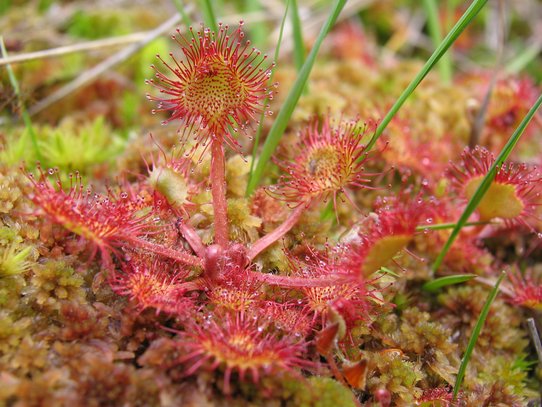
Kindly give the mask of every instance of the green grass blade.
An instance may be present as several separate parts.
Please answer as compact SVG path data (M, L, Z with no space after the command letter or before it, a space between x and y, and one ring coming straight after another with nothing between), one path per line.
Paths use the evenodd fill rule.
M435 279L424 284L422 287L423 290L433 293L444 287L451 285L459 284L468 281L477 277L477 274L459 274L455 275L447 276Z
M542 364L542 345L536 324L534 318L528 318L527 320L528 326L531 336L532 341L534 345L538 357L538 361L539 365Z
M253 145L252 157L249 175L249 180L254 170L254 166L256 161L256 155L259 144L259 141L263 127L263 123L265 118L265 107L260 117L260 121L254 138ZM274 61L277 61L279 57L280 49L282 42L284 29L287 15L289 9L290 1L288 1L285 9L280 28L279 35L274 55ZM273 70L269 79L269 83L272 83L275 71ZM264 106L270 101L266 98L264 102ZM246 196L250 195L247 187Z
M519 140L525 129L542 103L542 93L516 129L490 168L465 208L460 218L457 222L443 248L436 259L432 268L434 272L440 267L446 255L459 233L461 229L466 223L471 214L473 213L485 194L489 188L497 172L497 170L505 161Z
M193 25L193 24L189 16L186 12L185 7L183 0L173 0L174 4L176 7L182 18L183 22L186 27L187 28Z
M421 225L416 227L417 232L418 231L433 230L440 230L451 229L455 227L457 223L449 222L451 223L446 223L430 225ZM481 226L491 224L494 222L486 221L478 221L476 222L467 222L463 225L464 227L471 226Z
M218 33L218 29L216 17L213 8L211 0L201 0L199 1L204 21L206 26L216 33Z
M416 76L399 97L378 126L373 137L367 146L367 151L371 149L374 145L392 119L408 98L425 77L446 52L459 36L485 5L488 0L474 0L465 12L433 53Z
M324 39L333 26L347 0L337 0L328 18L324 24L299 74L275 120L264 144L258 163L250 176L247 188L247 194L250 195L259 183L263 174L265 168L280 140L285 130L293 112L302 93L314 64L320 47Z
M512 75L517 74L522 70L530 63L537 58L541 50L541 46L538 44L534 44L527 48L518 52L517 56L516 56L507 64L505 68L505 72Z
M468 343L459 368L453 390L453 398L456 398L466 372L466 369L480 333L487 318L491 305L498 293L498 288L506 273L507 272L503 271L497 281L490 293L482 309L472 333Z
M250 34L250 38L253 45L257 48L261 49L266 46L267 31L265 23L261 22L262 23L250 24L248 30ZM263 9L260 0L244 0L243 7L243 12L249 14L251 13L262 12Z
M4 14L9 10L12 5L12 0L6 0L1 2L0 3L0 16Z
M302 32L302 26L300 18L298 9L297 0L291 0L292 9L291 13L292 29L294 48L294 63L296 68L299 73L304 63L305 59L305 50Z
M381 267L379 271L382 275L390 275L396 278L401 278L401 276L397 273L396 273L390 269L386 267Z
M21 97L20 88L18 82L10 65L8 64L6 67L11 85L13 88L16 96L18 100L19 106L21 110L21 115L27 131L30 137L32 145L35 151L36 157L43 164L44 164L42 155L39 146L37 139L37 136L32 125L32 122L29 114L25 107ZM4 43L3 36L0 35L0 49L2 57L7 58L8 54Z
M392 119L402 106L425 77L441 59L444 65L449 65L449 76L451 80L451 63L449 59L445 59L446 52L464 30L476 16L485 5L488 0L475 0L440 44L416 76L399 97L380 123L377 127L374 135L366 147L366 151L369 151L374 145ZM432 8L428 13L428 19L437 21L429 21L430 25L439 25L438 16L438 12L434 0L424 0L427 6ZM333 216L332 206L328 204L321 215L321 220L330 220ZM433 42L438 43L436 35Z
M320 215L320 220L323 221L330 221L335 222L336 218L334 210L333 202L334 201L330 200Z
M427 17L428 30L433 43L435 47L442 42L442 32L438 9L436 0L424 0L424 6L426 11ZM445 53L442 57L438 65L441 78L445 83L451 83L452 77L452 62L449 53Z

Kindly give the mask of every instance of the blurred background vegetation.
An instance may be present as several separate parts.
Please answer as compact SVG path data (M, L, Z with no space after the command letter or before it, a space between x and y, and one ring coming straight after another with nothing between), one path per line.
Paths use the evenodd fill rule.
M132 141L154 129L161 121L150 114L151 107L144 97L150 90L144 80L153 76L150 65L156 62L156 54L167 55L168 51L179 52L168 36L185 21L197 26L203 19L202 2L183 0L116 0L112 1L0 0L0 30L9 58L17 58L10 65L20 90L18 95L9 76L6 61L0 67L0 141L3 145L0 158L5 164L16 164L22 159L31 163L39 158L47 164L71 171L75 168L73 157L85 151L77 167L97 173ZM535 0L502 1L492 0L453 46L451 62L455 73L493 70L496 66L500 71L530 75L537 84L542 80L542 67L539 55L542 44L542 2ZM439 1L389 0L350 0L340 17L354 22L362 31L366 42L358 46L363 49L369 48L381 65L397 57L426 60L436 45L427 6L436 6L438 15L437 27L445 34L470 3L456 0ZM212 1L217 19L233 25L242 18L254 45L270 55L274 54L280 24L287 4L282 0L265 1L249 0L225 1ZM309 49L331 5L331 0L297 0L304 50L293 53L295 40L289 23L286 28L277 70L287 69L294 64L294 57ZM29 145L28 126L22 125L21 114L24 108L28 110L43 157L36 157ZM280 76L279 92L286 93L289 75ZM322 49L323 59L337 43L328 40ZM181 8L185 10L185 16L174 17ZM145 46L137 47L138 42L149 41ZM61 54L52 54L60 48ZM31 53L45 51L37 55Z

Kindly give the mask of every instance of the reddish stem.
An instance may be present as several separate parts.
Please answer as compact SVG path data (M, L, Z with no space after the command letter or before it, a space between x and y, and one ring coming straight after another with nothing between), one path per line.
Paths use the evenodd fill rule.
M226 195L225 172L224 147L221 139L213 139L211 145L211 170L210 175L214 214L215 239L215 243L219 245L223 248L227 247L229 238L228 233L227 206Z
M343 276L335 275L322 276L315 278L296 277L279 275L250 271L250 275L255 279L271 285L277 285L286 288L300 288L323 287L339 284L345 284L346 280Z
M329 365L331 371L336 379L342 384L346 387L348 387L348 385L344 377L340 371L336 363L332 354L327 354L329 355L325 355L325 357Z
M140 238L131 236L123 236L122 240L127 243L131 243L138 248L146 249L151 252L160 255L180 262L186 265L192 266L203 267L203 261L199 258L188 253L183 251L180 251L169 248L156 243L150 242Z
M251 261L260 253L272 244L284 236L298 221L302 214L306 209L305 205L302 204L297 207L294 210L289 216L281 225L271 232L258 240L254 243L248 252L248 259Z
M178 225L179 230L184 238L197 255L200 258L204 258L206 249L200 237L197 233L195 229L188 225L184 223L180 222Z
M196 280L181 283L178 288L187 292L190 291L202 290L205 285L205 281L201 278L194 279Z

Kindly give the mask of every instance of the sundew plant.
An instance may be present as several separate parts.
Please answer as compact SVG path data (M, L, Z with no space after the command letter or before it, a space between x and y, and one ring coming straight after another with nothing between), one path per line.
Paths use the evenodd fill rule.
M481 406L519 406L540 404L542 346L538 335L542 306L542 196L539 50L536 34L542 6L531 0L520 6L499 1L349 2L221 2L148 1L138 4L120 2L118 10L99 4L94 10L76 1L73 7L54 1L9 2L0 8L3 102L0 161L0 406ZM32 53L39 37L26 36L30 20L50 24L39 38L48 45L42 53ZM89 52L119 46L106 58ZM59 36L73 44L59 48ZM60 24L52 16L66 15Z

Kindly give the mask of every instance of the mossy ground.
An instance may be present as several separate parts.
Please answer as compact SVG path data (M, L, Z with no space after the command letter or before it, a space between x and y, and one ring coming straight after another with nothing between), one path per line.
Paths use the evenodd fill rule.
M445 388L440 405L445 404L467 342L499 270L527 270L535 282L542 275L538 219L529 229L503 224L465 228L436 276L430 268L450 231L419 230L382 259L365 258L386 268L371 275L371 312L350 321L348 310L327 309L335 293L319 292L321 309L294 312L268 329L278 336L298 328L307 345L305 357L312 367L265 375L257 382L232 375L230 395L224 395L224 366L206 367L186 378L187 365L171 363L184 355L172 333L190 325L181 317L150 309L141 310L129 298L120 296L109 286L100 256L89 242L45 218L31 200L32 186L18 166L34 171L37 153L23 124L16 122L0 127L0 406L102 406L253 405L286 406L413 405L431 402L430 390ZM395 200L423 200L434 211L419 223L425 225L456 222L466 201L450 180L448 161L460 162L460 152L468 144L492 74L485 63L461 66L461 58L483 59L488 50L483 43L484 23L477 22L458 45L458 68L452 83L446 83L433 71L391 123L366 168L375 174L370 189L350 190L353 203L339 198L335 216L321 219L326 204L309 206L294 229L256 258L254 269L288 276L293 270L291 257L302 260L338 241L347 242L368 231L379 210ZM78 171L96 192L107 193L108 189L136 192L145 208L155 208L162 233L151 238L168 246L185 245L174 228L180 217L187 218L206 245L213 240L213 214L208 187L209 160L193 158L194 169L180 191L156 198L148 168L165 160L177 140L175 123L159 128L159 118L150 115L142 79L151 75L148 67L157 51L165 54L172 45L162 38L129 60L33 118L43 168L57 167L60 180L69 185L69 172ZM407 13L421 12L415 2L397 1L365 8L330 34L278 150L282 160L288 157L299 133L314 114L363 120L373 129L421 65L427 51L404 38L406 26L399 24ZM526 317L542 321L536 307L524 308L512 302L508 282L492 307L470 363L460 398L461 405L525 405L539 402L540 372L526 326ZM62 41L101 38L149 29L164 21L173 10L171 3L153 2L143 7L128 2L116 10L99 3L95 11L75 2L72 9L62 2L14 2L0 14L0 24L10 54L60 46ZM250 197L244 197L252 158L249 138L241 138L245 157L228 150L226 168L230 238L248 245L281 224L291 209L260 189ZM536 75L498 75L479 143L497 154L530 106L539 90ZM107 55L105 50L19 64L13 67L22 89L24 103L29 106ZM356 388L340 382L330 366L313 348L318 334L334 316L338 312L348 334L338 340L333 358L342 369L351 362L366 361L363 384ZM221 287L213 294L253 304L303 302L313 294L301 289L286 292L270 287L258 288L258 295L247 300ZM530 164L541 162L541 125L533 122L512 159ZM280 89L270 108L278 112L296 74L287 57L278 61L275 76ZM466 273L482 277L432 294L421 290L424 283L439 276ZM19 110L4 68L1 72L3 119L17 117ZM204 291L191 300L213 313L223 306ZM278 167L270 165L263 182L266 186L279 181ZM165 202L182 196L182 212L169 211ZM513 25L525 18L524 10L510 10ZM526 41L527 34L511 32L517 42ZM264 135L274 117L267 117L263 125ZM535 59L527 69L535 71L541 62ZM221 12L228 13L233 6L225 3Z

